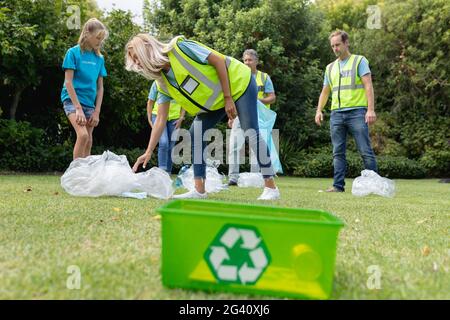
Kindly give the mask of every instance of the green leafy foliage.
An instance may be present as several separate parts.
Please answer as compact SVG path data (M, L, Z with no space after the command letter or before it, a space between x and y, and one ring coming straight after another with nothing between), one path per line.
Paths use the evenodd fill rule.
M380 175L389 178L422 178L426 176L427 171L418 161L409 159L403 156L395 156L385 155L377 157L378 170ZM322 148L315 152L307 154L303 152L300 156L298 163L294 171L294 175L306 177L333 177L333 163L332 150L329 148ZM346 177L351 178L358 177L364 168L362 160L359 154L353 151L348 151L346 156L347 166L347 172Z
M246 48L256 48L260 57L260 68L272 77L278 99L272 108L278 113L275 128L280 129L280 156L285 172L316 176L331 175L331 145L327 110L324 124L318 128L314 122L315 108L321 88L325 66L334 58L328 42L328 34L337 28L344 28L350 35L351 52L366 56L370 63L375 93L378 120L370 129L372 143L382 169L384 158L388 164L386 174L392 173L396 176L423 176L416 164L425 170L425 176L449 176L450 138L450 106L449 69L444 55L450 51L450 4L444 0L319 0L312 2L304 0L220 0L144 1L145 26L139 26L133 22L131 13L119 10L103 14L92 0L54 1L11 0L0 2L0 117L12 117L13 110L18 121L28 121L31 125L17 124L4 127L13 130L32 131L46 142L44 153L52 154L55 164L42 165L42 171L64 167L70 157L75 135L63 112L59 97L64 75L61 65L66 50L76 44L80 30L69 30L66 25L68 5L80 6L81 24L91 17L97 17L109 27L110 35L103 48L108 74L99 126L94 130L94 146L109 146L113 149L136 150L144 147L148 141L150 130L146 122L145 107L150 82L124 69L124 46L132 35L147 30L164 41L181 34L199 41L225 54L238 58ZM381 11L381 29L367 29L368 5L378 5ZM349 174L359 174L360 168L354 144L349 138L349 161L355 158L355 170L350 168ZM20 150L4 142L2 146L9 146L1 156L21 159ZM23 159L21 167L35 171L41 168ZM22 142L36 143L27 150L39 149L40 142L24 138ZM306 167L306 159L313 161ZM320 152L325 145L328 151ZM2 159L3 163L14 161Z

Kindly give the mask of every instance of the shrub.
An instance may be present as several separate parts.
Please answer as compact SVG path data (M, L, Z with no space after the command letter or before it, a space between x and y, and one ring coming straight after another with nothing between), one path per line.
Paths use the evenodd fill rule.
M26 171L38 171L42 170L42 157L46 148L45 139L45 132L41 129L33 128L29 122L17 122L13 120L0 120L0 168L9 170Z
M412 160L402 156L378 156L377 159L379 174L382 176L390 178L421 178L425 177L427 173L426 169L417 160ZM294 171L294 175L306 177L333 177L333 161L331 152L324 152L327 150L322 150L321 152L310 154L304 154L301 164L296 167ZM351 178L357 177L364 168L362 160L358 153L347 151L347 172L346 177Z

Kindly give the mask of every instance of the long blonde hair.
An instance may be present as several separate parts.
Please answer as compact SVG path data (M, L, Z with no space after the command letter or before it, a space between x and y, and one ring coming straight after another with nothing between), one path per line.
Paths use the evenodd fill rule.
M92 36L96 37L100 34L103 38L102 43L105 41L109 34L107 29L102 22L95 18L90 18L84 25L81 32L78 42L82 51L88 50L88 43L87 45L88 38ZM100 48L96 48L95 53L99 56L101 56Z
M168 43L161 42L154 37L148 34L141 33L133 37L126 45L125 64L126 70L138 73L150 80L157 80L158 82L162 80L161 70L169 63L169 59L167 53L172 50L175 44L180 37L180 36L175 37ZM131 50L133 51L134 55L132 55Z

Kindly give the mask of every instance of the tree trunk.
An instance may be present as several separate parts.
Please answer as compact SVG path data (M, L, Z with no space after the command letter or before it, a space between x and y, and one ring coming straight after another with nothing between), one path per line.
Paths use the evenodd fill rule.
M15 91L12 103L10 107L10 119L15 121L16 113L21 96L22 93L24 89L23 87L17 86L15 90Z

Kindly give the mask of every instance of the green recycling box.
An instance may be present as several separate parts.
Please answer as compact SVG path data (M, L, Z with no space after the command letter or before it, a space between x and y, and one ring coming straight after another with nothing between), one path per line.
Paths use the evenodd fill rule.
M223 291L297 298L328 299L332 290L337 239L340 228L344 226L343 222L331 214L323 211L315 210L201 200L172 200L158 209L162 216L162 281L165 286L175 288L187 288L211 291Z

